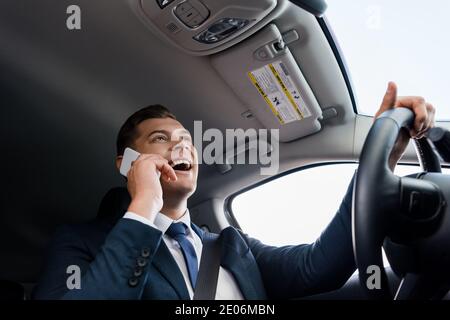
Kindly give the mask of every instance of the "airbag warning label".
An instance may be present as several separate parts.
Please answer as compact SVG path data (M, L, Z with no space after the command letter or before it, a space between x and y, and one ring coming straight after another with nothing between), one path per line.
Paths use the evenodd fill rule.
M312 116L302 97L300 92L295 85L285 65L280 61L278 61L264 66L258 69L248 72L248 76L253 84L257 89L281 124L285 124Z

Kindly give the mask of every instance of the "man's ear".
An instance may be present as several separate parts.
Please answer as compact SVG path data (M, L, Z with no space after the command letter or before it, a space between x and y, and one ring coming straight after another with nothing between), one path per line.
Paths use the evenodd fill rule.
M120 170L120 168L122 161L123 157L124 156L120 155L116 157L115 162L117 170Z

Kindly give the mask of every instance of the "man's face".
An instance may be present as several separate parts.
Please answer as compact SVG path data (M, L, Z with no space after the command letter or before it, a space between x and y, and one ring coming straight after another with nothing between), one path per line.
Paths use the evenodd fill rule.
M137 137L132 146L137 152L148 154L156 154L160 155L169 161L169 163L174 169L177 176L177 180L168 182L163 179L161 181L164 196L189 196L195 191L198 173L198 162L197 153L194 147L190 133L186 130L180 122L171 118L156 118L144 120L136 127Z

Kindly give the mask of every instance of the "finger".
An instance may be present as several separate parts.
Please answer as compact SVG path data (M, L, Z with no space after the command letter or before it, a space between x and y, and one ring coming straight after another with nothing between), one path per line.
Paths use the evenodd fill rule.
M168 161L160 155L156 154L142 154L134 161L134 165L143 163L148 162L154 162L154 164L159 163L162 165L163 163L167 163ZM159 165L158 169L160 167Z
M133 161L131 161L130 165L131 169L135 164L144 160L147 158L148 158L149 154L141 154Z
M168 160L161 156L156 154L144 154L146 155L141 155L135 162L135 166L137 165L141 166L150 164L155 167L156 170L160 178L161 174L164 174L164 178L167 180L176 180L176 177L177 178L175 173L168 163Z
M168 181L172 180L174 181L178 180L175 172L173 168L169 165L168 160L158 155L153 156L155 157L149 157L144 160L145 161L149 161L153 163L158 171L162 174L164 178Z
M426 133L428 130L422 130L421 132L417 133L417 135L413 138L416 139L420 139L424 137L425 137Z
M429 112L428 117L423 129L417 134L419 135L425 133L431 128L434 126L434 114L430 114Z
M429 120L430 120L429 123L428 129L429 129L435 126L435 120L436 110L432 104L431 103L427 103L427 108Z
M427 113L427 125L430 125L432 121L434 121L435 108L434 107L431 103L426 102L425 104Z
M419 132L423 130L428 119L428 113L426 105L425 99L421 97L400 97L396 103L396 107L404 107L409 109L413 111L415 116L414 121L414 125L412 129L412 137L416 136Z
M134 162L142 160L149 156L149 154L139 154L139 155Z
M168 181L173 180L171 181L176 181L177 177L175 172L172 167L168 164L168 160L161 156L162 155L154 154L141 154L135 162L138 163L148 162L152 162L155 166L158 171L162 174L164 178Z
M131 166L127 173L127 180L130 181L130 178L133 174L134 170L133 166Z
M173 168L167 163L168 164L164 164L160 171L162 172L164 176L167 181L176 181L177 179L176 173L175 172Z
M136 160L135 161L135 162L140 161L149 160L147 159L162 160L166 160L161 155L155 154L140 154Z
M397 90L398 92L397 86L394 81L393 83L391 80L388 84L388 87L386 92L383 98L380 108L375 117L375 119L379 115L385 111L390 109L394 107L397 97Z

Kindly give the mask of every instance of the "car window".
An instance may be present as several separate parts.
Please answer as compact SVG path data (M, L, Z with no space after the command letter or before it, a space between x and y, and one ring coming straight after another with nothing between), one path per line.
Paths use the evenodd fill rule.
M358 164L348 163L322 165L306 169L289 174L237 195L232 201L231 206L232 213L244 232L266 244L277 245L308 243L314 242L334 216L344 196L353 175ZM394 174L402 176L421 171L418 166L398 165ZM443 173L450 174L450 170L444 168Z
M393 80L399 85L399 95L418 95L423 96L436 106L436 119L441 120L450 120L450 108L446 108L447 104L447 91L450 86L450 79L448 75L450 71L450 39L444 35L445 31L450 29L450 21L447 16L450 9L450 0L436 0L431 2L404 0L327 0L328 7L326 14L329 26L333 31L348 68L354 94L357 100L357 107L359 114L374 115L380 103L380 99L386 89L388 81Z

